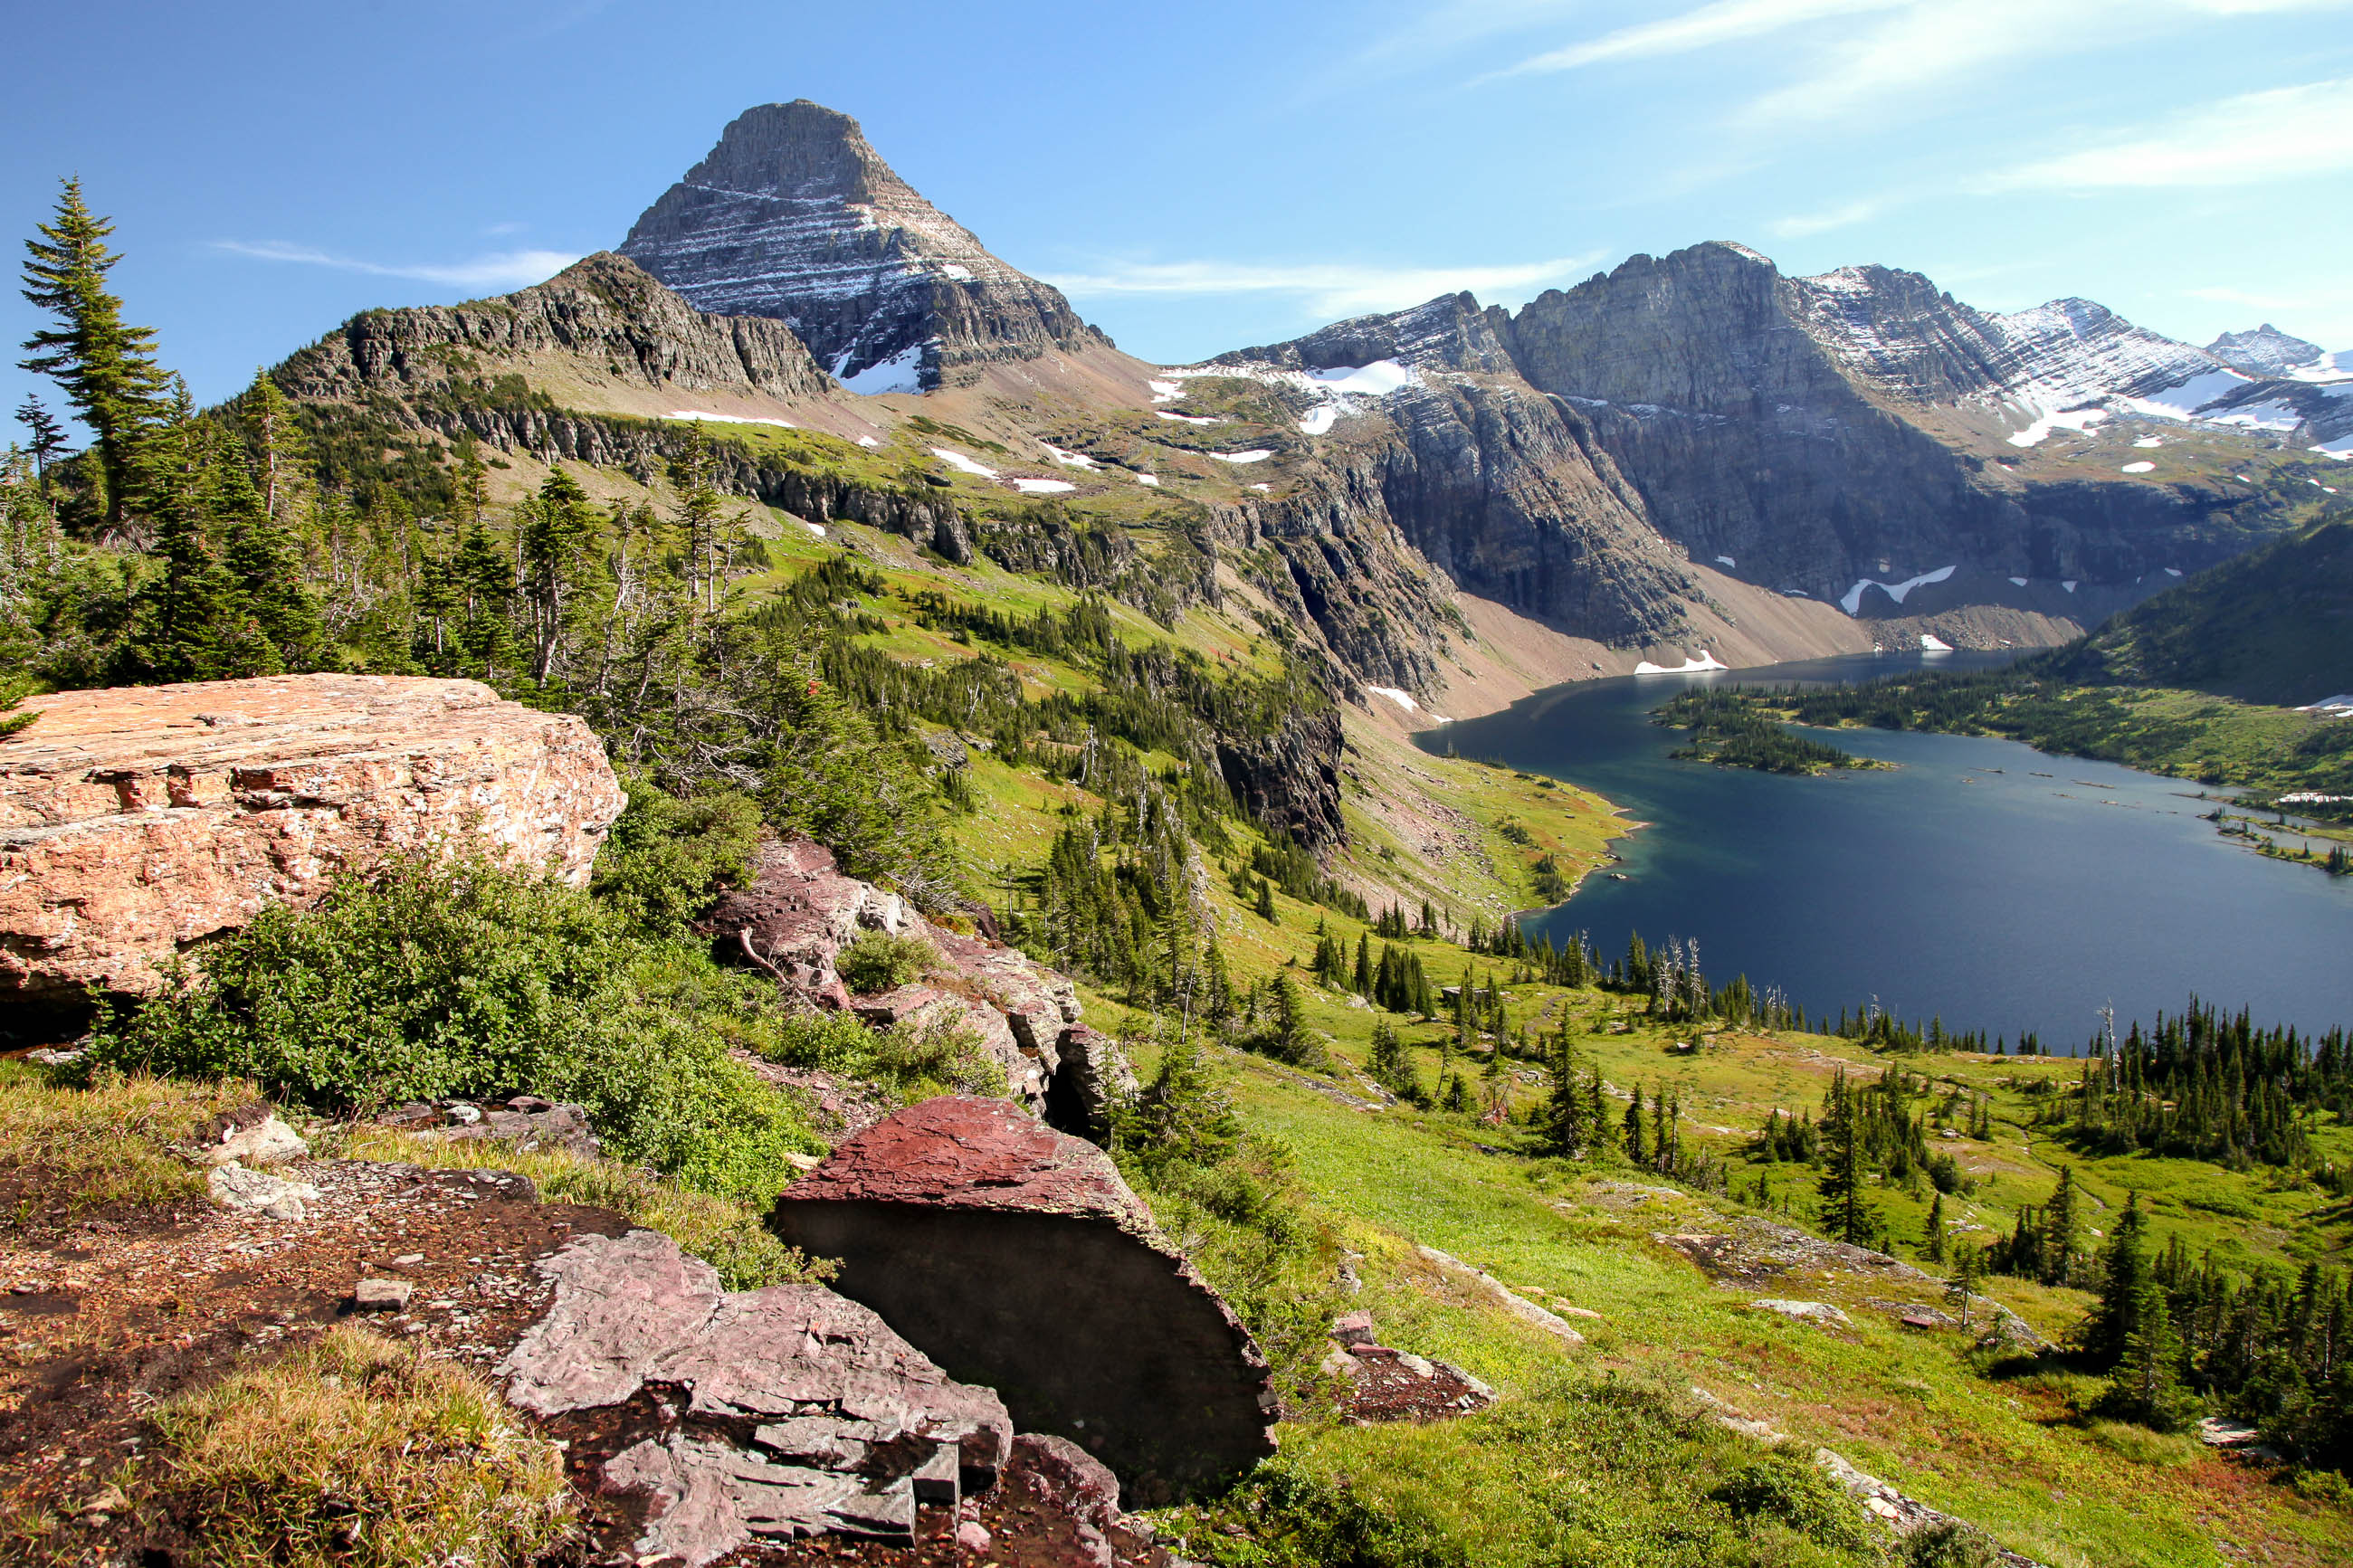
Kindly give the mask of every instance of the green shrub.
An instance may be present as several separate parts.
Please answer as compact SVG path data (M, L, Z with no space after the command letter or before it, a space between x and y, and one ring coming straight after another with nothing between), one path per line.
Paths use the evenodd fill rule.
M892 935L879 931L863 931L835 959L835 970L849 991L860 994L878 994L908 984L923 976L937 962L937 954L929 943L919 938Z
M1996 1568L2001 1560L1998 1546L1989 1537L1966 1524L1956 1521L1935 1526L1914 1534L1904 1544L1900 1559L1906 1568Z
M440 866L412 860L343 884L310 912L275 907L206 952L204 973L128 1014L109 1010L92 1044L99 1063L181 1077L250 1079L270 1094L332 1111L364 1111L404 1100L528 1093L580 1102L617 1158L648 1164L697 1189L762 1203L786 1184L786 1152L818 1149L788 1101L729 1057L720 1035L691 1004L697 988L751 984L719 973L684 944L651 942L631 932L628 918L565 886L472 863Z
M626 780L628 804L596 858L590 890L646 933L659 936L682 935L689 922L707 911L723 888L745 882L761 826L758 803L739 792L721 790L681 798L669 795L640 777Z
M1742 1519L1772 1518L1822 1545L1859 1549L1869 1542L1862 1513L1850 1496L1828 1474L1795 1450L1777 1447L1760 1458L1734 1471L1709 1495Z
M1213 1511L1187 1510L1175 1521L1186 1554L1223 1568L1458 1568L1469 1562L1461 1545L1447 1541L1440 1526L1410 1509L1367 1499L1347 1485L1312 1476L1277 1458L1264 1463Z
M1008 1088L1004 1068L987 1053L970 1030L943 1022L876 1030L849 1013L807 1013L778 1020L763 1030L754 1047L768 1058L790 1066L835 1073L881 1084L909 1101L944 1093L1003 1096Z

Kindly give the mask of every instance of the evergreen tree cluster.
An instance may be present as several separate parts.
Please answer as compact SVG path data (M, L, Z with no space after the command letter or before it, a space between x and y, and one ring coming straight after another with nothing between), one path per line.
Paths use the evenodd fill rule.
M1902 1188L1915 1196L1931 1190L1936 1209L1924 1242L1933 1258L1942 1254L1941 1200L1945 1194L1970 1193L1975 1185L1955 1157L1931 1141L1947 1131L1979 1141L1990 1138L1989 1109L1985 1100L1955 1089L1940 1097L1927 1079L1893 1066L1872 1080L1856 1084L1841 1068L1825 1090L1819 1121L1805 1110L1793 1117L1776 1107L1752 1145L1752 1152L1768 1166L1787 1163L1817 1168L1821 1226L1840 1239L1860 1246L1879 1246L1888 1238L1869 1194L1874 1184Z
M2194 999L2182 1014L2160 1016L2147 1031L2136 1021L2121 1042L2095 1041L2073 1091L2044 1105L2040 1120L2065 1127L2081 1147L2113 1153L2140 1150L2168 1156L2204 1159L2242 1170L2253 1163L2300 1169L2314 1163L2307 1129L2313 1117L2325 1113L2342 1119L2353 1105L2353 1045L2341 1026L2314 1040L2289 1027L2256 1028L2244 1009L2233 1016Z

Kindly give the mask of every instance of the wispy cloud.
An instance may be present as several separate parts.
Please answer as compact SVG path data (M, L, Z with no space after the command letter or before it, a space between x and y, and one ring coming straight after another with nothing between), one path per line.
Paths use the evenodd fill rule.
M1813 214L1794 216L1778 220L1769 225L1772 233L1780 237L1802 237L1849 226L1870 219L1882 210L1883 203L1863 199Z
M1125 295L1208 296L1248 294L1293 294L1318 314L1340 317L1405 308L1446 293L1467 289L1483 297L1525 289L1582 273L1607 255L1599 251L1521 265L1460 268L1390 268L1350 263L1255 264L1207 260L1119 263L1087 273L1046 274L1044 280L1078 298Z
M415 279L459 289L512 289L542 282L581 258L575 253L541 249L527 249L488 253L448 264L386 264L335 255L320 249L275 241L251 242L226 240L212 242L216 250L261 260L317 266L378 276Z
M1678 54L1774 33L1829 17L1903 6L1906 0L1720 0L1682 15L1622 28L1598 37L1534 56L1503 70L1498 75L1542 74L1568 70L1605 61Z
M1921 102L2019 59L2098 48L2113 42L2120 26L2178 26L2269 13L2343 8L2353 0L2076 0L2056 6L2044 0L1717 0L1678 15L1641 22L1525 58L1491 76L1539 75L1687 53L1796 34L1774 62L1793 55L1794 75L1747 100L1735 119L1750 126L1835 122L1908 102Z
M2353 168L2353 77L2235 96L2193 109L2167 124L2094 147L2023 163L1987 177L1980 188L1994 191L2236 185L2338 173Z

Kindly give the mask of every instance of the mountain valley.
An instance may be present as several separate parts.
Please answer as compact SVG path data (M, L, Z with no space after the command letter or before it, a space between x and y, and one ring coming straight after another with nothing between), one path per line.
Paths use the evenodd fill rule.
M1450 727L1567 683L1903 652L1902 677L1810 694L1810 718L1917 731L2019 670L2048 708L2137 713L2133 762L2274 796L2342 780L2353 367L2270 323L2195 348L2075 298L2000 314L1879 265L1794 278L1746 245L1708 240L1504 307L1460 292L1174 366L1138 359L901 180L847 114L802 100L749 109L614 244L507 295L358 313L205 410L130 341L136 407L113 445L10 454L0 490L0 1395L25 1421L0 1447L0 1555L51 1565L987 1563L1134 1568L1467 1568L1475 1564L2318 1565L2353 1555L2352 1046L2232 995L2044 1042L1725 973L1684 933L1570 931L1578 885L1628 875L1632 816L1568 767L1496 761ZM1780 728L1798 700L1716 689L1683 701L1761 769L1728 784L1843 790L1839 753ZM104 227L71 183L46 235L106 305ZM1938 911L1877 895L1866 917L1933 941ZM1935 673L1955 649L2022 658L1982 678ZM2192 758L2189 717L2232 750Z

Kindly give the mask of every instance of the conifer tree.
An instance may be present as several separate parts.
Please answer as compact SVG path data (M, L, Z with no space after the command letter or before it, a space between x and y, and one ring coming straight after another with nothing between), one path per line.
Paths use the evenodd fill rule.
M113 225L89 211L78 178L65 179L53 222L38 226L39 237L26 241L27 255L22 272L24 299L57 318L57 326L36 332L21 345L31 353L18 368L53 377L74 411L93 432L103 515L110 527L121 524L133 489L133 472L140 443L168 415L168 378L156 363L153 330L125 322L121 300L106 289L107 275L121 258L106 245Z
M1943 1193L1939 1191L1934 1195L1925 1227L1923 1240L1923 1257L1930 1262L1942 1262L1946 1257L1945 1221L1942 1205Z
M2071 1166L2062 1168L2060 1182L2043 1213L2041 1254L2042 1278L2047 1284L2072 1284L2081 1268L2081 1223L2078 1207L2079 1194Z
M1955 1308L1964 1329L1970 1325L1973 1300L1982 1288L1985 1268L1984 1254L1972 1241L1960 1240L1952 1247L1952 1271L1946 1295L1947 1302Z
M1841 1069L1834 1078L1828 1106L1820 1127L1825 1169L1817 1185L1820 1200L1820 1223L1832 1236L1852 1245L1869 1247L1875 1237L1879 1224L1864 1191L1863 1156L1853 1094Z
M1272 896L1271 883L1261 876L1257 881L1257 885L1254 910L1259 917L1271 923L1277 921L1278 917Z
M66 439L64 426L35 395L28 395L16 411L16 417L27 432L26 451L34 461L36 483L44 500L48 499L48 470L51 464L65 448Z
M1631 1091L1631 1097L1622 1121L1622 1136L1624 1151L1630 1161L1638 1166L1645 1163L1647 1155L1643 1111L1643 1091L1638 1084Z
M2080 1330L2085 1351L2101 1366L2115 1366L2125 1357L2126 1346L2139 1328L2138 1316L2146 1291L2153 1277L2146 1245L2146 1219L2137 1203L2137 1192L2130 1192L2125 1210L2103 1249L2099 1298Z
M1367 1071L1376 1082L1409 1102L1419 1102L1421 1092L1409 1053L1396 1029L1384 1019L1377 1022L1373 1032Z

